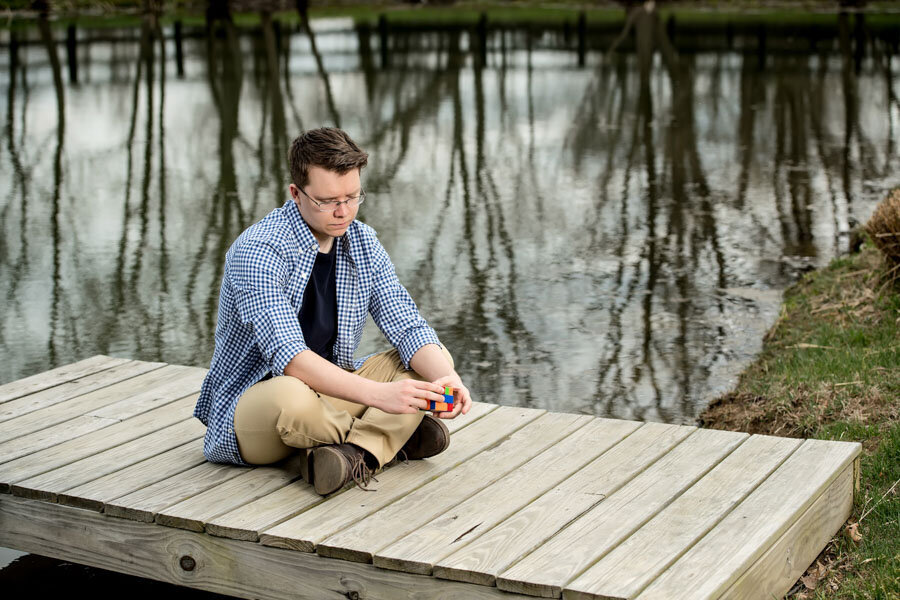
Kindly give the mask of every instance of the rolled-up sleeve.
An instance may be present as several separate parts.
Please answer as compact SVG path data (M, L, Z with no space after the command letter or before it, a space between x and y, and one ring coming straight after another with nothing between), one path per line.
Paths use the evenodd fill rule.
M304 350L308 349L296 314L285 292L288 275L288 265L275 247L266 242L249 240L235 249L226 267L226 276L230 279L239 321L252 327L256 343L272 374L278 376L283 375L284 369L294 356Z
M376 324L391 344L397 349L405 368L410 369L409 362L415 353L423 346L430 343L440 345L436 332L431 328L420 314L415 303L408 292L398 279L393 265L380 243L376 243L375 254L375 273L372 292L369 303L369 311Z

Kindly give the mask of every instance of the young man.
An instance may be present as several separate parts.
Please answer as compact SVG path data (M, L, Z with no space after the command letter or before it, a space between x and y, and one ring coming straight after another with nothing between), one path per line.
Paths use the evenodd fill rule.
M365 490L373 473L398 456L410 459L427 458L445 450L449 444L448 428L438 419L451 419L470 410L471 395L454 369L452 360L396 276L392 262L371 228L354 219L365 196L359 178L368 156L340 129L325 128L304 132L292 142L289 155L291 199L245 230L227 251L221 288L213 358L193 415L208 426L203 451L209 461L242 464L266 464L283 459L298 448L307 455L300 472L324 496L354 481ZM353 360L368 313L395 349ZM429 400L441 401L444 384L459 388L461 395L452 412L425 415Z

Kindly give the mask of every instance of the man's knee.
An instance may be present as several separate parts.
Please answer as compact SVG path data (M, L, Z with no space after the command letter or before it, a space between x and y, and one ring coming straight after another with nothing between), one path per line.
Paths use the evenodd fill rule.
M288 376L280 376L269 379L267 392L271 397L273 402L280 410L282 414L289 413L298 418L321 410L321 401L318 394L302 381L294 377Z

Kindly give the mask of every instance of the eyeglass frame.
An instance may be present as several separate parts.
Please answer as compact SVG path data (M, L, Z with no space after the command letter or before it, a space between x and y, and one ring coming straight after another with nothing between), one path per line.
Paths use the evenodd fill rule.
M342 201L333 201L323 202L312 197L299 186L295 186L299 191L311 201L319 212L332 212L337 209L342 205L346 205L349 207L353 207L361 205L366 200L366 193L364 190L360 190L359 194L356 198L352 198ZM323 206L328 204L333 204L332 208L323 208ZM349 204L355 200L356 204Z

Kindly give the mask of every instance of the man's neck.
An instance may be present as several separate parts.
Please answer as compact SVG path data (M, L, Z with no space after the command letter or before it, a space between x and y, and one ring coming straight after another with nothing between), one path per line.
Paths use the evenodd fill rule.
M319 245L319 252L328 254L331 251L335 238L331 236L324 235L314 232L313 233Z

